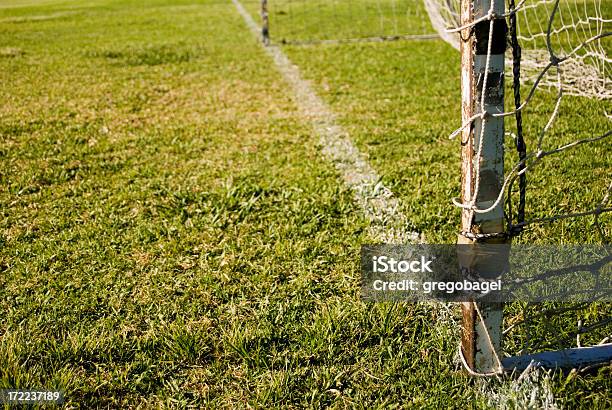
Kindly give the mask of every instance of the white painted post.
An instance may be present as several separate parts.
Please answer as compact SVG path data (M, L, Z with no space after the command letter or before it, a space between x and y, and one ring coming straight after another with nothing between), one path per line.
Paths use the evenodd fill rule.
M464 124L476 115L484 112L490 114L504 112L504 55L506 43L506 27L505 18L486 19L474 25L474 21L493 12L496 17L505 12L505 0L461 0L461 26L469 26L461 31L462 95L462 120ZM472 204L479 209L486 209L492 206L500 194L504 178L503 159L504 122L502 117L494 117L486 114L472 122L462 133L462 203ZM467 302L462 305L463 317L462 354L472 371L480 373L494 373L502 370L499 358L501 343L502 305ZM487 213L477 213L469 209L462 210L462 230L457 243L471 245L472 255L462 267L464 272L484 276L497 273L485 267L486 261L478 260L478 244L505 243L503 200Z

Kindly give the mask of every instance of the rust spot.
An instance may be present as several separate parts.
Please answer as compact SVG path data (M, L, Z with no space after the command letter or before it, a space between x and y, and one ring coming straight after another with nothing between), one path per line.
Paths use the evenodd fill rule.
M462 349L463 355L469 367L473 370L475 367L476 339L475 331L476 319L476 311L472 303L462 303Z

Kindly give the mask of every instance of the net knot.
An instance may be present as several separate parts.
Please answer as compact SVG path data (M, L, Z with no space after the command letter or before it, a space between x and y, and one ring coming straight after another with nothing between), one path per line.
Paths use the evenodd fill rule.
M557 66L561 63L562 59L561 59L555 55L551 53L550 58L550 62L553 66Z

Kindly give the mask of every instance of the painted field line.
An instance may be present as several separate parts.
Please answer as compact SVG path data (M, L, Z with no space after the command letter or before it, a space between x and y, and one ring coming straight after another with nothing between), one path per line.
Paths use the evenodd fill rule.
M399 209L399 203L390 190L382 184L379 176L368 163L365 157L350 140L346 131L336 123L335 116L323 100L318 97L308 82L302 78L299 68L290 61L278 46L271 45L264 48L288 84L293 88L296 103L302 115L309 120L319 140L319 144L324 157L333 163L340 174L346 186L352 190L355 199L369 223L369 235L373 241L385 243L405 243L418 241L420 237L418 233L408 231L408 220ZM260 28L238 0L231 0L255 37L259 38Z
M335 165L347 187L353 191L355 199L366 218L370 222L369 235L372 240L382 243L424 243L424 238L416 232L408 231L408 218L399 210L399 202L389 189L383 185L377 173L368 163L365 157L350 140L348 134L336 121L335 116L325 102L318 97L308 82L302 78L298 67L291 62L278 46L271 45L264 48L286 81L294 90L297 105L302 115L310 121L319 139L319 144L324 157ZM491 386L485 378L480 387L495 408L505 408L509 404L518 408L537 408L556 409L554 398L546 383L540 385L541 374L533 372L527 377L520 377L518 381L507 380L500 386ZM260 28L238 0L231 0L255 37L260 39ZM431 307L445 313L440 321L452 326L458 326L449 311L450 304L439 305L431 302Z

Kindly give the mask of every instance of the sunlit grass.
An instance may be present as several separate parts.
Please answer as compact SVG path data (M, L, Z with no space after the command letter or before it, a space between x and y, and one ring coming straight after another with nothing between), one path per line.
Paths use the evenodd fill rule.
M324 163L309 125L299 115L287 87L229 2L103 1L0 2L0 137L0 245L0 388L63 388L69 405L85 407L191 406L222 407L374 407L379 406L484 408L484 401L454 360L459 335L445 313L425 305L368 305L359 300L359 246L367 241L366 224L332 167ZM284 48L338 116L339 120L398 198L414 229L424 233L428 242L454 242L460 216L449 200L459 192L459 143L446 138L459 123L458 53L439 41ZM599 177L609 169L609 144L597 143L543 169L534 180L542 183L530 196L529 214L544 215L554 203L569 209L594 203L603 185ZM591 100L571 98L565 101L551 143L559 143L606 128ZM557 395L569 399L568 406L610 406L610 369L593 378L556 376ZM545 228L556 241L597 240L585 220ZM532 110L527 136L532 142L550 110L553 94L543 94ZM552 184L547 173L571 162L573 172ZM547 238L534 229L525 238L545 242Z

